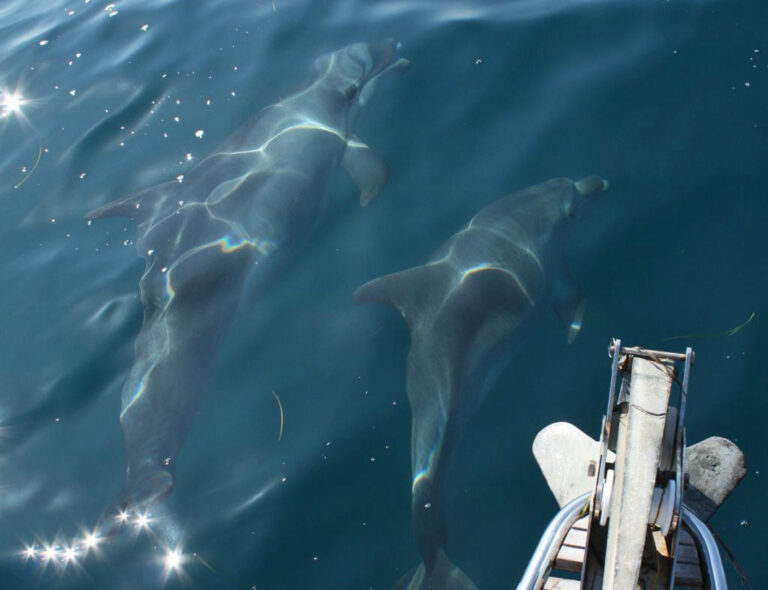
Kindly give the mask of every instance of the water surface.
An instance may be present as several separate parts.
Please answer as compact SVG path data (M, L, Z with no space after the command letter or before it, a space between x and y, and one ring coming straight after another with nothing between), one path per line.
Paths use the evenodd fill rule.
M457 457L450 496L451 556L481 589L514 587L542 530L557 508L529 452L535 433L550 422L567 419L597 437L609 379L606 349L610 336L651 347L696 348L687 425L691 443L716 434L734 439L749 457L749 475L712 521L757 587L768 574L764 558L768 456L764 439L767 258L764 252L768 148L768 13L762 2L426 1L216 0L212 2L71 0L32 3L7 0L0 7L0 87L25 97L21 109L0 119L0 414L2 418L0 472L0 584L4 588L141 588L159 581L156 543L145 533L131 545L83 560L77 568L21 568L17 558L25 543L69 538L95 523L123 484L125 462L119 423L119 392L133 359L133 342L142 318L137 289L143 263L135 254L133 224L117 217L87 226L84 213L111 200L176 177L214 149L254 112L296 89L315 56L348 43L395 37L412 66L407 74L386 81L361 116L356 130L390 165L390 181L374 203L360 211L355 188L342 172L334 176L324 217L265 297L244 300L216 361L215 376L178 462L171 509L184 531L185 573L167 578L166 588L387 589L419 560L410 531L409 411L403 388L408 329L392 310L352 306L351 292L372 277L424 262L437 247L484 205L514 190L557 176L603 175L611 181L610 193L584 212L568 253L591 301L582 335L569 347L553 315L543 309L534 336L507 369L470 426ZM285 433L278 441L279 413L271 391L277 392L285 409ZM716 337L663 341L666 336L719 333ZM754 320L731 337L723 333L754 313Z

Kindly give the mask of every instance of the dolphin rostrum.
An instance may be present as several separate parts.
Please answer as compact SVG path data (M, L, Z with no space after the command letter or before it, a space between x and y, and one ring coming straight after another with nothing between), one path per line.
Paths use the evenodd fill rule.
M567 330L569 343L578 335L585 310L585 298L563 264L563 240L565 231L586 197L605 191L607 182L592 175L581 180L553 179L490 203L437 251L427 264L378 278L361 286L354 294L355 302L382 302L398 309L408 323L412 337L406 372L406 390L412 411L412 517L414 533L423 564L403 577L394 588L412 590L476 589L474 583L446 558L446 520L444 501L448 463L465 424L521 342L520 327L534 309L551 301Z
M387 175L386 164L353 134L357 114L382 72L407 67L407 60L395 60L392 41L376 44L356 43L317 58L312 68L310 81L303 89L260 111L217 150L199 163L180 180L164 183L89 212L88 219L117 215L128 217L138 226L137 251L147 262L139 287L145 316L135 344L135 360L122 391L121 423L127 452L127 481L122 500L129 505L148 502L167 493L173 485L174 462L206 388L217 345L233 319L247 275L253 271L258 285L278 256L312 229L324 204L323 189L330 172L338 165L347 171L360 190L361 205L366 205L384 185Z

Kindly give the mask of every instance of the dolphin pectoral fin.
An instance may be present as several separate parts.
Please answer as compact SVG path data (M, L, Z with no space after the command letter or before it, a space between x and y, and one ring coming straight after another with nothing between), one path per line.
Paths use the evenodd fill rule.
M127 197L110 202L86 214L85 219L90 220L113 216L122 216L134 221L137 225L147 220L162 207L169 198L175 196L182 185L176 181L170 181L133 194Z
M574 280L570 279L563 283L560 288L554 303L554 309L561 323L566 331L568 344L571 344L577 337L581 329L586 310L587 300L578 284Z
M448 558L442 550L438 554L438 558L431 572L427 572L424 564L410 571L399 580L391 590L478 590L476 585L456 566Z
M360 191L360 203L363 208L375 197L387 181L388 173L387 166L383 159L374 152L365 144L355 137L348 142L341 161L341 165L349 174Z

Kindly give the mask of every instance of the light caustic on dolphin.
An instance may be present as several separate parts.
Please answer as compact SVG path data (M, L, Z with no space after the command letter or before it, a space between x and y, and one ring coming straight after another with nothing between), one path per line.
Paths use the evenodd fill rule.
M423 564L403 577L394 588L412 590L474 590L475 584L446 557L447 527L444 503L447 465L465 424L523 339L522 330L533 310L551 302L565 327L569 343L579 334L585 310L585 298L563 263L565 231L587 198L607 189L607 182L594 175L575 182L568 179L552 179L489 204L439 249L427 264L373 280L355 291L355 302L377 302L392 305L403 315L412 333L406 371L406 390L412 411L412 516L414 533Z
M130 218L138 225L137 251L147 262L140 284L144 320L135 344L135 360L123 389L121 419L128 460L127 482L122 500L133 506L153 500L171 489L174 463L207 383L215 352L237 308L246 275L255 273L254 282L262 286L283 257L278 255L301 240L315 224L324 202L323 188L331 171L338 165L347 170L360 190L361 205L366 205L387 181L386 164L353 134L357 114L383 72L402 69L408 62L395 59L392 41L377 44L356 43L322 56L314 62L309 83L297 92L259 112L216 151L197 164L179 181L168 182L99 208L88 215L89 219L118 215Z

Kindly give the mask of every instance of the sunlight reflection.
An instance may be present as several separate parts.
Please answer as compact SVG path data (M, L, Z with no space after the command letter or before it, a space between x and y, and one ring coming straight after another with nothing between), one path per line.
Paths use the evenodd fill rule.
M88 552L97 548L102 539L99 533L94 531L75 538L70 543L55 541L50 544L44 541L39 544L26 545L20 555L27 561L38 559L43 564L50 563L63 568L70 564L77 565L78 559L84 557Z
M95 548L98 544L99 540L98 536L94 533L90 533L83 539L83 543L86 548L91 549Z
M136 518L135 523L137 529L141 530L145 530L149 528L150 520L149 515L145 513L143 514L138 514Z
M79 553L75 547L67 547L63 552L63 558L66 563L74 561L77 557Z
M20 554L21 558L27 561L34 560L40 563L44 567L51 565L63 570L71 566L80 567L80 563L92 552L97 556L103 555L100 546L105 545L119 537L127 525L132 525L136 532L146 531L153 534L151 525L154 521L149 512L140 513L133 510L127 509L118 511L114 518L116 525L105 528L97 527L91 530L80 528L80 534L70 539L56 539L50 544L43 540L30 544L25 544ZM184 556L179 548L169 551L162 560L166 567L166 571L178 571L183 562Z
M163 560L164 566L167 573L172 571L176 572L180 571L183 561L184 557L180 549L176 548L177 549L168 549Z
M58 552L55 546L51 545L46 547L44 545L42 556L44 560L48 561L52 561L56 559Z
M0 89L0 119L14 114L21 115L22 113L22 106L25 102L24 98L19 93Z

